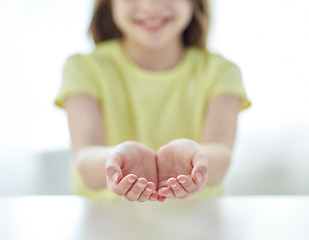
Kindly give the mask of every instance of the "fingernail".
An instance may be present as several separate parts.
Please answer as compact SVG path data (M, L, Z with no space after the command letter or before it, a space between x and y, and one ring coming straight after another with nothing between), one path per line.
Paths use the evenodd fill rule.
M133 182L134 184L135 180L130 178L129 177L128 182L132 184Z
M152 189L148 188L146 188L147 193L148 192L152 192Z
M170 186L174 188L177 187L177 184L173 184L173 185Z
M183 184L187 181L183 180L178 181L182 184Z
M201 174L198 172L196 175L197 182L200 182L202 178Z
M118 179L119 175L119 173L118 172L115 172L112 177L113 183L117 184L116 183Z
M146 185L139 182L138 181L137 185L139 188L143 188L147 186Z

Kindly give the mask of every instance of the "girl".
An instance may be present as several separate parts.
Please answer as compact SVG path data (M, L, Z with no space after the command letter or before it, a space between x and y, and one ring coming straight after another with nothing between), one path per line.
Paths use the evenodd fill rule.
M250 106L243 86L239 69L236 65L223 57L208 51L205 46L209 22L208 4L206 0L97 0L89 30L96 45L90 54L75 54L68 59L63 70L63 84L55 102L59 107L64 107L68 115L74 160L72 165L75 193L90 197L112 197L118 195L129 201L162 201L167 198L174 199L186 198L192 195L219 196L223 191L221 182L229 166L239 111Z

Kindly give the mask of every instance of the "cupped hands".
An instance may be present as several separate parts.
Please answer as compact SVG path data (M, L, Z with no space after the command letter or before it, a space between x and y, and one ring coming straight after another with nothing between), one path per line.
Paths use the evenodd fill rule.
M172 199L182 199L187 198L196 193L203 190L206 186L208 177L207 170L207 156L199 144L192 140L184 138L176 139L163 146L159 149L157 154L151 149L141 143L133 141L127 141L120 144L115 147L106 158L106 170L107 186L111 191L129 201L135 201L144 202L148 200L153 201L163 201L167 198Z

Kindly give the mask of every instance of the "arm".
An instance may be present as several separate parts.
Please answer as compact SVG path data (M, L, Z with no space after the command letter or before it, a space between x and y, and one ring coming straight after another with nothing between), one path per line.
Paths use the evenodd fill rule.
M106 187L105 159L108 153L111 151L112 147L107 147L104 137L104 130L102 125L102 121L99 103L93 97L86 95L75 95L70 97L65 101L64 106L67 111L71 137L72 151L74 160L77 165L82 178L87 187L94 190L100 189Z
M220 182L223 178L229 166L236 132L237 122L237 117L240 110L242 102L240 98L228 95L220 95L213 98L210 102L207 111L204 125L203 134L200 146L202 147L206 154L208 158L208 185L214 185Z
M241 107L241 99L231 96L225 95L221 95L215 97L211 100L207 110L205 122L201 144L189 139L176 139L161 147L158 151L158 158L157 156L159 179L159 200L166 197L172 199L177 198L179 199L186 198L204 189L206 185L214 185L220 182L223 178L228 168L235 136L237 120L237 116Z
M99 103L92 97L85 95L75 95L66 100L65 105L68 115L72 146L72 150L74 158L81 176L86 186L93 190L97 190L108 187L111 191L129 201L138 201L143 202L149 200L153 201L157 200L157 194L155 190L157 182L156 163L156 159L155 152L142 144L134 141L127 141L112 147L107 147L104 137L104 132Z

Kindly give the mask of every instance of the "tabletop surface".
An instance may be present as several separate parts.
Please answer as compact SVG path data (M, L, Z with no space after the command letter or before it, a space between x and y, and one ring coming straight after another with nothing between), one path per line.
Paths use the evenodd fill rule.
M121 199L117 200L93 200L75 196L33 196L31 197L0 197L0 239L11 240L27 239L78 240L85 239L89 240L122 239L206 239L214 240L219 239L251 240L278 239L283 240L290 239L309 240L309 196L231 196L219 198L206 199L169 200L162 203L154 202L139 203L135 202L127 202Z

